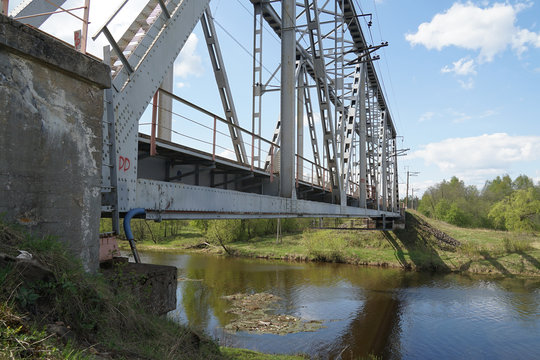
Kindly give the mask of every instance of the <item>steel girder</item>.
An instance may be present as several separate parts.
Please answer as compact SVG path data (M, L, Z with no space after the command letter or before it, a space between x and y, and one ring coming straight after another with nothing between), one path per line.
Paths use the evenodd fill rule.
M391 212L387 212L349 206L345 206L302 200L247 193L237 191L142 179L137 179L137 204L147 210L147 218L154 219L183 219L206 218L212 219L221 218L249 218L296 217L300 216L311 217L354 217L377 218L385 217L390 218L398 218L399 214Z
M317 2L305 1L296 5L300 8L300 13L297 17L297 58L305 61L307 72L319 87L319 80L323 80L327 87L327 92L322 88L318 95L322 93L323 101L320 105L323 115L327 108L325 93L333 106L334 112L341 121L334 130L333 141L338 151L336 158L340 163L338 169L342 171L343 191L349 191L347 184L355 175L357 178L356 185L365 190L365 197L370 199L371 203L379 203L379 195L382 191L381 184L382 164L379 158L382 152L379 142L378 135L382 133L381 124L377 122L382 112L386 113L385 125L389 131L385 139L388 144L396 137L395 129L371 58L370 46L365 41L352 1L340 0L334 2L334 10L328 10L328 4L333 2L326 1L321 8L317 8ZM263 18L279 37L281 33L281 20L269 1L251 0L256 10L257 21ZM310 16L305 4L314 16L321 14L334 17L334 30L321 34L321 24L332 22L315 19L306 19ZM353 119L350 112L345 113L343 104L354 99L363 98L366 105L360 106ZM358 143L354 141L354 134L350 133L351 119L353 122L355 131L360 134L361 122L365 122L365 135ZM365 80L358 84L357 68L363 62L365 71ZM305 49L301 44L305 35L314 35L318 36ZM256 34L258 38L257 54L262 53L262 28L258 28ZM351 149L350 145L361 143L366 155L356 154L361 149ZM259 87L257 95L259 99L264 92L264 88ZM358 157L359 161L349 162L352 154ZM397 188L397 175L390 180ZM347 56L356 56L356 62L344 58ZM346 172L351 164L357 169ZM262 55L256 65L260 67L262 63ZM320 76L322 66L325 70L325 76ZM354 95L356 86L361 89ZM333 50L332 44L328 45L328 40L333 40ZM332 154L325 148L325 154ZM318 49L320 55L313 49ZM306 20L302 24L303 16ZM319 62L316 58L324 60ZM259 111L257 118L261 116ZM397 169L391 172L397 173ZM388 194L393 192L384 191Z
M136 199L137 185L137 161L138 121L162 82L166 74L173 65L174 61L208 5L209 0L170 0L167 5L170 19L163 15L158 17L154 22L131 55L129 61L134 70L131 74L124 66L117 74L113 81L115 92L113 92L114 118L110 121L116 121L116 166L118 166L118 186L119 210L123 212L139 206ZM169 46L173 43L177 46Z

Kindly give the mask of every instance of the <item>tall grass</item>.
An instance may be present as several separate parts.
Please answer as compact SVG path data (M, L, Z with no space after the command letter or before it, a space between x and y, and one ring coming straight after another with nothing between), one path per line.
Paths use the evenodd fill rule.
M33 236L12 225L0 221L0 229L1 251L13 254L19 249L26 250L33 254L36 259L52 271L53 277L43 280L24 279L14 267L4 267L0 272L0 301L6 314L12 313L27 314L28 321L36 331L42 331L48 324L61 323L69 327L73 340L80 349L96 349L123 358L168 359L219 359L223 358L217 345L204 336L190 330L163 317L158 317L144 311L138 299L127 290L113 288L102 276L86 274L80 264L53 237L42 238ZM0 340L11 335L5 321L0 321Z

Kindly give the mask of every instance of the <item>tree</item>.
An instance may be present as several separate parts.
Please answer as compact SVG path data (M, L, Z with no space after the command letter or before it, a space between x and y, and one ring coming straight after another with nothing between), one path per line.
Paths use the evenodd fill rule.
M454 225L458 226L465 227L469 225L469 220L467 216L464 211L463 212L459 206L458 206L456 202L453 202L447 212L445 217L445 221Z
M226 244L239 240L241 240L245 238L244 224L242 220L236 219L228 219L226 220L213 220L208 222L208 226L207 230L206 235L209 241L215 243L219 244L227 252L225 253L231 254L230 250L226 246Z
M488 215L493 221L495 226L500 229L504 229L514 231L531 231L540 229L540 191L533 187L526 189L515 190L511 195L496 203L491 209Z
M512 183L512 188L516 190L523 190L527 189L532 188L534 187L534 183L532 179L525 175L519 175Z
M451 205L449 201L446 199L442 199L436 204L435 209L435 218L439 220L446 221L447 214L450 209Z
M510 196L513 190L513 186L512 181L509 175L505 175L501 178L502 177L498 176L492 181L487 181L482 191L482 195L487 199L492 202L496 202L501 200L508 196Z
M426 191L423 195L418 207L418 211L423 214L429 217L434 217L435 209L435 203L431 194Z

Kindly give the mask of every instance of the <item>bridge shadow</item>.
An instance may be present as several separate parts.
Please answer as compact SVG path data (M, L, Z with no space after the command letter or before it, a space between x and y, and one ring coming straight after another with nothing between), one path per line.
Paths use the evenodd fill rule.
M522 251L517 251L516 253L520 255L522 257L529 262L538 269L540 269L540 261L532 256Z
M419 221L412 215L406 212L406 229L402 230L395 230L391 232L384 232L384 236L396 251L396 257L401 264L406 268L414 268L418 270L449 272L451 271L450 267L443 261L439 255L438 250L444 249L428 232L423 229ZM409 264L405 257L404 251L406 251L413 264Z
M383 231L384 235L387 241L391 244L394 249L396 258L399 261L403 268L407 269L411 269L411 264L406 260L402 249L393 236L386 231Z
M511 277L513 277L513 274L508 271L497 259L492 256L486 251L482 250L483 251L479 251L479 254L495 268L500 272L506 276Z

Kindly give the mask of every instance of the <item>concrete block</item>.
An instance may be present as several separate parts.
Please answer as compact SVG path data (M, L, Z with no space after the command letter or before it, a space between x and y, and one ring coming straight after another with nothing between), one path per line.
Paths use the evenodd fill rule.
M177 268L172 266L158 265L151 264L123 263L125 264L114 265L110 268L101 270L104 276L112 282L115 287L120 288L126 288L138 298L145 309L150 312L157 315L162 315L176 308L177 274Z

